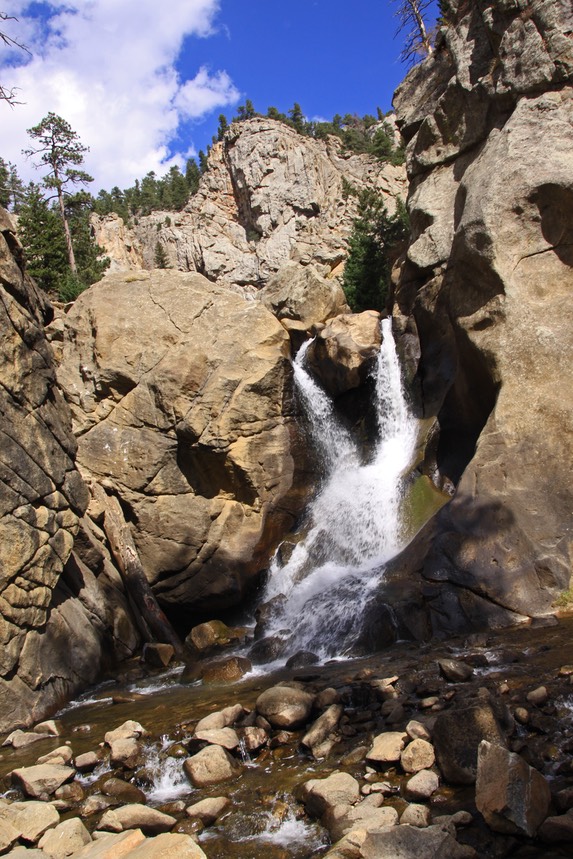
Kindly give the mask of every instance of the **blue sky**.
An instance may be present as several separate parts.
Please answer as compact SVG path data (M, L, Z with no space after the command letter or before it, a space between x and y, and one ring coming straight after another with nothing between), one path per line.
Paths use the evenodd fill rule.
M74 0L34 3L23 0L4 0L3 10L19 19L3 26L8 33L31 47L32 57L0 50L0 83L17 87L22 104L12 109L1 103L0 155L20 166L25 178L35 178L31 163L24 163L20 151L29 144L25 129L38 123L50 109L64 117L91 149L85 164L95 178L92 190L127 186L153 168L160 175L173 163L179 163L208 144L216 130L220 112L231 118L237 105L249 98L261 113L272 104L285 113L297 100L308 118L330 118L336 113L375 113L377 107L390 110L393 91L407 70L399 60L401 44L392 0L291 0L288 4L266 0L170 0L163 15L156 0Z

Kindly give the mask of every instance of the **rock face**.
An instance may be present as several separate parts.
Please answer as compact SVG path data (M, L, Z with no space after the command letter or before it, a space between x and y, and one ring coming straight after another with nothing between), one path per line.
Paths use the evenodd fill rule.
M339 139L331 137L325 142L304 137L283 123L261 117L231 125L222 142L214 144L209 157L209 169L203 177L198 192L182 213L157 212L139 220L138 225L119 239L119 226L115 218L94 220L97 242L105 248L115 268L137 268L142 258L145 268L153 268L157 240L161 241L172 266L184 271L195 270L220 283L260 287L289 260L323 265L325 273L336 268L346 257L346 243L356 211L356 199L344 192L344 181L358 188L375 187L387 196L389 212L394 210L393 197L405 195L405 172L403 167L384 165L371 157L343 152Z
M484 623L501 624L549 611L554 597L569 584L572 489L565 464L573 461L573 391L571 380L573 345L573 159L569 142L573 117L573 52L569 3L544 0L469 4L453 1L450 25L439 34L435 54L411 72L395 95L398 123L408 143L409 203L413 233L396 296L405 334L418 333L420 353L417 375L422 415L437 418L441 434L437 452L438 470L457 484L455 498L438 516L437 537L422 569L438 626L450 631Z
M146 574L162 602L206 608L238 602L249 579L263 568L280 535L289 528L302 502L294 453L298 437L290 403L289 339L282 325L259 303L246 300L196 274L155 270L131 275L112 275L80 296L67 316L67 327L59 378L72 409L79 438L78 460L85 475L104 482L107 489L117 494L134 527L134 537ZM304 463L304 450L298 449L298 465Z
M88 502L88 491L74 463L77 445L71 431L71 414L57 386L52 349L45 336L44 325L50 322L54 311L23 271L22 252L7 214L0 209L0 309L2 333L0 348L0 424L2 459L0 479L0 732L21 724L29 724L66 701L71 694L96 679L106 652L110 658L120 650L119 638L124 637L123 656L138 642L126 613L119 615L120 595L107 578L98 579L73 550L74 542L86 544L83 514Z

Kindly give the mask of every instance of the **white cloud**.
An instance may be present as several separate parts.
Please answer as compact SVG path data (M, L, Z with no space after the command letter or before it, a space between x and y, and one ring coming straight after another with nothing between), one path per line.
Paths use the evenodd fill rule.
M0 156L17 164L26 179L39 178L20 153L30 142L25 130L39 122L50 110L65 118L90 150L84 167L96 178L91 190L118 185L123 188L152 169L161 174L177 157L167 164L168 147L182 121L198 119L210 112L236 103L240 95L224 70L194 69L190 80L180 80L175 65L186 37L204 38L212 34L220 0L172 0L164 9L154 0L68 0L41 4L50 14L43 20L26 15L31 3L20 0L4 1L3 10L18 17L18 22L5 22L3 29L32 49L32 58L25 64L15 68L8 65L15 55L3 53L4 66L0 65L0 82L7 87L18 87L18 99L24 103L12 109L0 102L1 127ZM184 141L184 149L192 151L192 141Z

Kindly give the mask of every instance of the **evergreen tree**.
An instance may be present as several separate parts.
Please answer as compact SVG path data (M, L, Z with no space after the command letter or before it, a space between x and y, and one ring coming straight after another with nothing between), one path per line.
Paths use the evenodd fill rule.
M201 172L197 164L194 159L189 159L186 165L185 178L188 190L190 196L194 195L198 189L201 176Z
M300 104L295 102L292 108L288 112L292 125L298 133L304 133L305 127L305 122L304 115L301 108Z
M407 237L408 231L407 213L403 204L398 200L396 215L389 216L381 196L375 191L369 189L360 193L358 213L349 242L349 251L345 267L342 286L349 304L354 313L369 309L382 311L386 304L390 282L391 267L401 243Z
M228 122L224 114L220 114L218 119L219 121L217 136L217 141L222 141L224 137L225 133L228 128Z
M20 178L15 165L0 158L0 204L15 213L18 212L24 193L24 184Z
M84 155L89 149L81 143L77 134L62 117L50 112L38 125L28 130L27 134L37 142L37 146L23 151L27 158L38 154L40 163L34 166L44 166L48 171L44 177L43 184L46 189L53 189L57 198L60 215L63 226L70 268L73 274L78 273L70 229L65 210L65 196L70 193L67 186L71 185L86 184L94 180L85 171L78 169L84 160Z
M208 162L209 146L206 154L201 149L198 154L199 164L199 171L202 176L208 169Z
M41 288L50 293L57 294L62 274L68 271L69 263L65 236L61 219L57 211L50 207L38 184L30 183L27 189L19 212L18 233L25 252L27 268L29 272Z
M156 268L165 269L169 268L169 260L165 249L161 243L157 241L155 250L154 261Z

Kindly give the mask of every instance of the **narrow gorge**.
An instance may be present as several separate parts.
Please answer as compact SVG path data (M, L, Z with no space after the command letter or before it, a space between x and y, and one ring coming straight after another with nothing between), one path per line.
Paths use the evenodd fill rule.
M10 857L97 856L93 831L114 832L117 854L145 858L157 837L188 838L172 856L369 859L399 856L566 857L573 841L573 746L569 601L573 550L573 366L573 18L569 0L450 0L431 55L413 67L394 95L395 114L383 126L405 147L405 166L346 150L338 137L311 138L275 119L259 116L232 123L213 146L198 190L180 213L156 211L127 224L118 215L92 216L94 234L112 262L106 275L69 305L52 305L31 279L11 216L0 211L1 415L0 731L8 735L3 751L0 852ZM341 284L363 192L374 194L390 218L408 208L410 238L393 254L385 310L351 311ZM3 830L22 798L53 808L57 817L35 837ZM47 831L81 817L86 831L66 854L41 845ZM27 781L27 770L46 763L72 771L50 789ZM188 803L220 801L219 811L189 812ZM166 250L166 268L153 267L157 242ZM497 781L500 771L511 772L515 791ZM111 532L111 503L119 516L119 532ZM173 638L154 633L153 614ZM104 786L119 781L117 802Z

